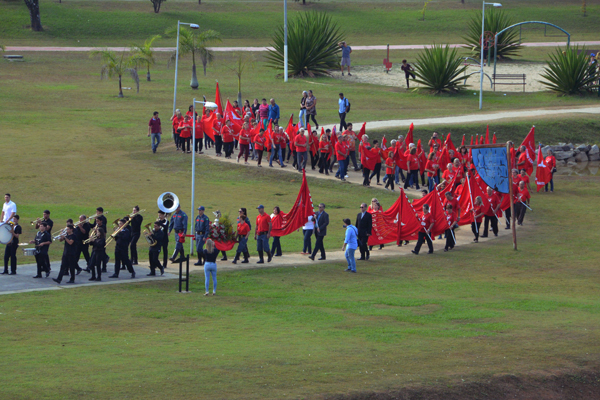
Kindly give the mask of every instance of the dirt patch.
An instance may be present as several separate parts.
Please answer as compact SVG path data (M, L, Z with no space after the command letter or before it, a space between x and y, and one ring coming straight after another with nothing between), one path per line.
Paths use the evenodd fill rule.
M342 76L340 71L333 71L333 77L340 79L349 80L357 82L388 86L406 88L406 81L399 65L394 65L392 69L389 73L384 72L383 66L357 66L352 68L352 76L346 75ZM544 79L540 76L547 64L543 63L508 63L506 64L498 64L496 74L526 74L526 79L525 92L537 92L547 90L540 81ZM523 92L523 85L497 85L496 91L501 93L510 92ZM467 78L467 88L470 90L479 90L479 75L477 74ZM490 80L484 76L484 91L492 91ZM479 70L479 66L470 64L467 69L467 75L471 73ZM493 70L493 64L489 67L484 67L484 72L492 78ZM519 80L508 80L502 82L511 83L515 83ZM411 81L411 87L419 87L419 85Z
M549 373L521 376L510 375L494 376L486 380L478 382L462 382L458 383L448 382L435 387L404 388L400 390L375 393L364 393L348 395L325 396L321 399L334 400L482 400L503 400L507 399L520 400L557 400L561 399L580 400L592 400L600 399L600 376L599 369L592 370Z

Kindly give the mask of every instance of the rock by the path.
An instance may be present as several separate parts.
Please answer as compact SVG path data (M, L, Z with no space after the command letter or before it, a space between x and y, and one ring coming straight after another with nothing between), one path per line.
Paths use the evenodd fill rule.
M554 154L557 160L567 160L571 158L575 155L574 151L555 151Z
M589 161L599 161L600 159L600 153L593 153L595 154L590 154L588 155L589 159Z
M581 152L586 152L586 154L589 150L589 146L584 144L579 144L581 145L577 145L576 149Z
M596 145L592 145L587 155L598 154L600 153L600 148Z

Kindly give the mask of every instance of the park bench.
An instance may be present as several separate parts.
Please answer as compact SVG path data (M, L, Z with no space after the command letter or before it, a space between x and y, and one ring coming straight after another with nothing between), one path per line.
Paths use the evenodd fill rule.
M14 61L20 62L24 61L22 55L4 55L3 58L11 62L16 62Z
M523 92L525 92L526 78L526 74L493 74L494 90L495 91L497 85L523 85ZM522 82L497 82L498 80L503 81L509 81L522 80Z

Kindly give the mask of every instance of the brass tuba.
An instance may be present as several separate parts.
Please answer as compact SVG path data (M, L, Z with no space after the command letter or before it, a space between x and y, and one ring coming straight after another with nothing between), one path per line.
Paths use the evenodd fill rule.
M173 213L179 206L179 201L178 196L171 192L164 192L159 196L157 200L157 204L159 209L167 214Z
M149 223L144 226L144 228L145 228L143 233L146 240L150 247L152 247L158 244L158 242L152 237L152 233L150 227L152 224L153 223Z

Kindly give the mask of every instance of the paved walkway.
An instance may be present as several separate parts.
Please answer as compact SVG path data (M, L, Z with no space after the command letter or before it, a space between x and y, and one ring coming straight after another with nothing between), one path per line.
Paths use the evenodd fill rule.
M98 47L70 47L48 46L7 46L5 51L30 51L73 52L86 52L100 48ZM209 47L210 50L218 52L263 52L274 49L271 47ZM543 42L521 43L525 47L555 47L565 45L565 41L559 42ZM413 45L390 45L390 50L421 50L432 45L415 44ZM352 51L371 50L387 50L387 45L374 45L370 46L352 46ZM571 45L577 45L589 47L592 46L600 46L600 41L582 41L578 42L572 42ZM158 52L170 52L175 51L175 47L157 47L153 49ZM129 51L130 47L105 47L113 51ZM451 44L450 48L457 48L465 46L464 44Z

